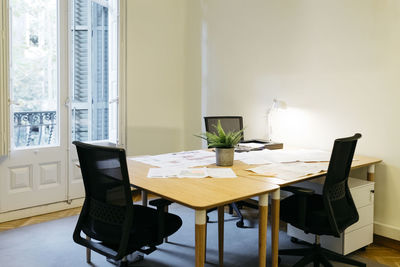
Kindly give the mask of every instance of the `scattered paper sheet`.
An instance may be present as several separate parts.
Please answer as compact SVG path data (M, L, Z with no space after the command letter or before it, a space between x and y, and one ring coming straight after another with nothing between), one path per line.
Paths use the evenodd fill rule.
M150 156L134 157L128 159L133 160L141 162L147 164L159 167L178 168L187 168L199 166L203 166L207 165L214 164L216 160L215 157L215 152L208 151L202 150L196 150L192 151L187 151Z
M240 160L247 164L257 164L278 163L301 162L329 162L330 158L330 152L319 150L303 149L293 150L285 149L271 150L265 149L261 151L251 151L246 153L242 153Z
M179 169L175 168L150 168L147 176L149 178L164 178L173 177L177 177L179 172Z
M150 168L147 177L150 178L174 178L172 177L179 178L203 178L207 177L218 178L236 178L237 176L231 168L171 168L166 167L162 168Z
M247 169L259 175L272 176L275 178L285 180L289 180L308 175L313 174L320 173L318 172L326 171L328 166L328 162L310 163L297 162L293 163L274 163L266 165L262 165L258 167Z
M209 177L216 178L235 178L237 177L233 170L230 168L208 168L206 169Z
M253 151L245 153L240 153L240 157L238 159L245 163L250 165L253 164L267 164L272 163L268 156L270 155L268 151L269 150L263 150L261 151ZM236 154L235 157L236 159Z

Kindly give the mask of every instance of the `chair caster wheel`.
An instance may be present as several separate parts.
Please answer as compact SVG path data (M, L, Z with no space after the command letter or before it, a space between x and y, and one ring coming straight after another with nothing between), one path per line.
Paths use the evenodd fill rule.
M295 244L299 243L299 240L297 238L293 237L291 237L290 240L292 243L297 243Z
M240 220L240 222L239 220L236 224L236 226L240 228L244 228L244 222Z

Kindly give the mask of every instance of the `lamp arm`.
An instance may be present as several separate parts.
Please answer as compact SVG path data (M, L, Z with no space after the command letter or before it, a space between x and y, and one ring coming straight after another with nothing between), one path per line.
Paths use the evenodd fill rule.
M272 121L273 105L272 107L268 109L267 116L267 138L268 142L272 142Z

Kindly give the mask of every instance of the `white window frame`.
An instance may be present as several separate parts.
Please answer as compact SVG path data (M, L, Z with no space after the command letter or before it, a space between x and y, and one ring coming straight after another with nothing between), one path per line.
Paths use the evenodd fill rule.
M8 0L2 0L0 6L1 21L0 36L0 157L8 154L10 146L9 115L9 46L8 42L9 38L9 14L9 4Z

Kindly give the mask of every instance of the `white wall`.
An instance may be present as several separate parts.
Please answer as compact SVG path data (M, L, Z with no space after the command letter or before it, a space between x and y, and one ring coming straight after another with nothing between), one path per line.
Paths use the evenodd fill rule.
M201 132L201 26L201 10L200 1L170 0L127 0L127 7L127 146L129 155L153 154L192 149L197 149L201 147L201 140L193 136Z
M284 100L289 108L279 117L275 127L275 140L291 145L331 149L334 139L359 132L364 135L359 141L356 153L377 157L384 161L376 167L375 221L375 233L400 240L400 214L398 206L400 202L400 141L399 137L400 127L398 116L400 112L400 2L385 0L290 0L286 1L276 0L204 0L203 19L206 23L207 41L204 48L207 56L204 60L206 72L202 74L205 100L204 111L206 115L244 115L245 138L266 137L266 113L274 97ZM352 174L361 177L365 176L366 169Z
M185 32L186 9L184 0L127 0L127 146L129 155L152 154L182 150L184 145L183 131L184 127L184 110L183 101L184 97L185 53Z
M202 131L201 127L203 123L201 113L201 77L202 79L201 68L202 50L201 51L202 12L201 1L186 1L186 11L185 34L185 75L184 98L184 149L187 150L197 149L201 148L201 140L193 135L198 134Z

